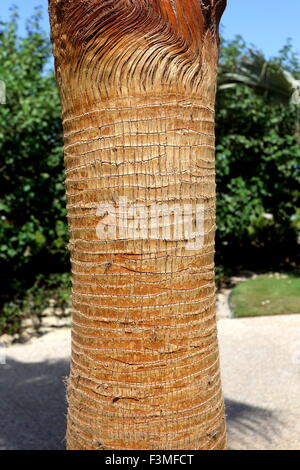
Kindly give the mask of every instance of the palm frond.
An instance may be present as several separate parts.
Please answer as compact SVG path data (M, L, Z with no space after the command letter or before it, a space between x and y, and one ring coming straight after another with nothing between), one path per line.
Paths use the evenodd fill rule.
M250 56L238 65L235 71L227 70L221 67L219 82L219 90L223 90L237 86L239 84L243 84L254 88L258 91L272 100L278 102L288 105L292 103L300 106L300 80L295 79L291 73L284 69L279 65L273 62L266 61L263 55L251 51Z

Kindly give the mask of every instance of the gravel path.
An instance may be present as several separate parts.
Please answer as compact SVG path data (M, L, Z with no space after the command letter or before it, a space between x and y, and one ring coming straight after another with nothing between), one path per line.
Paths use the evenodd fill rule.
M219 321L223 383L226 399L230 449L300 449L300 316L295 316L243 319L223 319ZM14 345L6 349L7 365L0 365L0 450L31 449L64 449L65 418L66 408L64 378L69 374L70 330L62 329L48 334L25 345Z

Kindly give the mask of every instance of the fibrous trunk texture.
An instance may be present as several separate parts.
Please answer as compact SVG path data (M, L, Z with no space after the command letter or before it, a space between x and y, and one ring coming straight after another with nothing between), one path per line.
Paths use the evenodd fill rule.
M195 449L226 449L226 440L223 397L221 391L215 307L214 259L215 207L214 109L218 52L218 23L225 6L225 0L50 0L50 13L56 70L63 108L67 197L73 286L72 362L68 391L69 403L67 441L68 449ZM194 230L194 243L187 234L188 216L197 213L199 206L204 220L200 239ZM158 207L161 212L155 223L152 209ZM185 210L182 220L175 212Z

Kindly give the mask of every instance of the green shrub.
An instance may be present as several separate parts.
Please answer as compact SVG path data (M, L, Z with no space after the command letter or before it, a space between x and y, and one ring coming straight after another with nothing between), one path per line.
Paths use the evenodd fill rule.
M0 332L11 334L19 333L21 329L22 320L33 316L38 319L41 317L42 313L49 305L50 300L52 303L52 308L58 308L63 311L70 306L70 273L64 273L62 274L38 275L33 285L24 292L20 290L19 295L15 296L14 300L10 300L4 303L2 308L2 312L0 316Z
M49 39L41 29L39 12L27 23L27 37L20 39L17 33L17 15L15 11L9 23L0 22L0 80L5 82L7 91L6 104L0 106L0 144L1 164L0 209L0 296L13 296L15 292L29 287L34 281L38 273L67 271L69 267L66 247L67 241L66 206L64 185L61 116L59 99L53 71L48 69L51 50Z
M217 201L217 261L229 266L250 264L254 268L263 264L266 268L271 263L296 262L299 255L299 229L295 221L297 217L300 199L300 147L296 137L297 121L300 115L295 105L286 106L275 103L250 87L241 84L218 93L217 101L216 126L217 136L217 151L216 155L218 200ZM251 53L240 39L236 41L224 44L221 55L221 66L234 68L242 58ZM279 55L276 62L281 64L294 73L295 77L299 77L300 67L288 45Z

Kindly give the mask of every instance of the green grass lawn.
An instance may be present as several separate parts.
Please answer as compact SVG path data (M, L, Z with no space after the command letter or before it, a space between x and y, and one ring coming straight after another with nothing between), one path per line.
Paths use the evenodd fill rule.
M296 314L300 312L300 278L294 276L284 275L275 275L262 275L248 281L243 282L236 287L233 291L230 300L231 307L235 317L260 316L271 315Z

